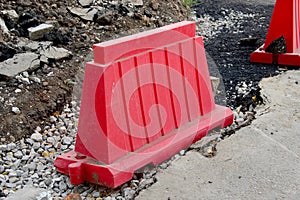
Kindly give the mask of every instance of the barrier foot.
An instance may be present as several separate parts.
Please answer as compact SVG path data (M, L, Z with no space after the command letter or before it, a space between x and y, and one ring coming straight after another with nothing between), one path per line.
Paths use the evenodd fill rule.
M180 128L167 135L163 136L147 145L108 165L107 165L96 160L73 151L67 153L57 157L54 163L55 166L59 172L66 174L70 176L70 180L73 185L78 185L86 181L111 188L115 188L126 182L131 180L135 171L139 170L143 166L150 164L157 165L179 152L179 151L188 147L194 142L207 135L208 131L220 126L223 128L231 124L233 120L233 115L230 109L228 108L217 105L215 110L210 113L203 116L193 122L189 122Z
M262 49L264 49L264 45L262 45L262 46L252 53L250 57L250 62L257 63L269 64L282 65L286 65L291 66L300 67L300 54L296 53L292 53L276 54L266 52Z

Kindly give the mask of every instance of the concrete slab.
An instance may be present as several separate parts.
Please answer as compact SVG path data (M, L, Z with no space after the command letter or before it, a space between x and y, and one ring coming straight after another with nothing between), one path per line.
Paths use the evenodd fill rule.
M189 152L182 158L172 163L170 167L163 171L159 172L157 176L158 182L140 194L136 199L142 200L159 199L221 199L298 199L300 194L300 158L300 118L299 110L300 92L300 71L290 71L277 77L265 79L261 82L262 89L263 94L268 98L268 102L258 110L257 118L251 126L242 129L232 136L219 143L217 147L218 151L217 156L210 159L204 157L197 152Z

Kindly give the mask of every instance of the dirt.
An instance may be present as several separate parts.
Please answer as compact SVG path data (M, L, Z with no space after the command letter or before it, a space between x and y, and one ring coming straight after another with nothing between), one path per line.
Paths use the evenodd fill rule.
M0 91L2 102L0 108L0 143L6 143L20 139L31 134L37 126L43 126L48 123L48 119L50 115L59 115L64 105L72 100L73 94L73 87L78 84L76 76L82 69L83 64L89 57L91 50L93 44L111 39L162 26L187 19L190 13L188 9L182 5L182 1L165 0L155 1L157 0L145 1L143 6L132 6L128 4L123 4L118 1L114 4L109 1L103 1L98 5L103 7L104 11L100 12L94 17L94 21L86 21L68 12L68 6L81 7L76 1L38 0L29 1L25 0L17 1L12 1L0 0L0 10L15 10L20 17L17 21L11 20L2 15L7 27L11 32L9 37L1 33L0 42L0 62L12 57L17 53L23 52L26 50L15 47L21 37L28 37L28 33L27 28L38 25L48 20L55 20L55 27L50 33L45 35L40 41L52 41L55 46L64 48L70 50L73 54L72 58L61 61L53 61L48 64L43 63L36 69L28 71L30 76L35 76L41 79L41 83L37 83L28 85L21 83L15 78L0 77ZM11 109L13 105L21 110L21 114L14 114ZM21 89L22 93L16 93L15 89Z
M224 10L234 11L234 13L253 14L253 18L250 20L240 20L233 26L229 28L224 27L222 30L222 34L217 35L216 37L205 42L205 48L208 54L217 66L210 70L211 75L218 76L219 72L224 84L223 94L226 98L226 104L233 108L241 107L243 111L248 111L250 106L255 107L256 104L264 102L260 95L260 89L258 86L258 82L264 77L274 76L280 73L280 69L286 68L286 66L281 66L250 63L250 54L263 44L268 30L268 25L270 21L274 7L272 5L268 5L253 3L247 3L243 1L235 0L217 0L213 1L203 0L195 8L198 16L207 15L213 16L215 21L228 15ZM241 45L241 40L252 37L255 38L255 44L251 43L248 45ZM247 92L245 93L239 94L238 89L243 85L247 85ZM213 69L219 69L217 71Z

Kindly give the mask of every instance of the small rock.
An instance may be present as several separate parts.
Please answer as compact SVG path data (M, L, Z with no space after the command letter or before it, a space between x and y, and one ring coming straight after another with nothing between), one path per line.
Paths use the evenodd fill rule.
M16 88L15 93L21 93L23 91L21 89L17 89Z
M59 184L59 186L60 190L64 191L67 190L67 186L65 182L64 181L60 181Z
M63 48L59 48L50 46L50 47L46 49L41 51L40 53L43 57L44 56L49 59L59 60L67 58L69 58L72 54L71 52Z
M57 120L57 118L53 116L50 116L50 121L51 123L55 123Z
M64 137L62 140L62 144L69 145L72 143L73 139L69 137Z
M130 3L135 6L143 6L144 5L143 0L122 0L122 3Z
M124 188L122 192L122 196L125 197L125 200L130 200L134 199L135 191L129 187L125 188Z
M78 2L81 6L86 7L91 6L93 4L94 0L79 0Z
M41 145L40 146L40 142L34 142L32 146L32 147L34 150L38 150L39 149Z
M46 184L44 183L46 182L40 182L39 185L40 188L47 188Z
M9 177L9 183L15 183L19 181L19 178L15 177L11 177L10 179Z
M33 141L40 142L43 140L43 136L39 133L35 133L31 135L31 138Z
M151 8L155 11L157 11L159 7L159 3L155 0L152 0L149 5L150 5Z
M5 151L7 149L7 145L3 144L4 145L0 145L0 151Z
M1 174L5 171L5 167L2 165L0 165L0 174Z
M14 157L15 157L19 159L21 159L23 157L23 153L20 151L16 151L18 152L14 153Z
M59 131L61 134L65 134L67 131L66 127L62 126L64 127L60 127L59 130Z
M64 199L67 200L82 200L82 199L80 195L81 194L70 194Z
M30 39L33 40L37 40L43 38L45 34L49 33L54 27L53 25L49 24L41 24L35 27L28 28L29 36Z
M12 107L12 112L16 114L20 114L21 112L19 108L17 107Z
M36 83L41 83L41 79L37 77L30 77L30 81L31 80Z
M29 85L30 83L30 82L29 78L21 78L21 81L25 84Z
M30 171L34 171L36 168L36 163L32 162L27 165L27 166Z
M98 11L97 9L93 8L92 9L88 8L79 8L73 7L75 8L68 7L68 11L74 15L78 16L79 17L84 20L89 21L93 21L94 17Z
M27 71L23 71L25 72L22 72L22 76L25 78L29 78L29 73Z
M57 141L56 140L54 137L48 137L47 140L47 142L53 145L55 145Z
M49 178L45 180L45 183L48 187L49 186L52 184L52 180L53 179Z
M113 15L112 13L110 14L105 14L101 15L97 18L94 20L99 24L104 26L107 25L111 25L113 21Z
M14 143L9 143L7 146L7 151L11 151L17 147L18 146Z
M149 178L151 179L144 179L140 182L139 187L139 189L142 189L146 188L151 185L155 182L154 178Z

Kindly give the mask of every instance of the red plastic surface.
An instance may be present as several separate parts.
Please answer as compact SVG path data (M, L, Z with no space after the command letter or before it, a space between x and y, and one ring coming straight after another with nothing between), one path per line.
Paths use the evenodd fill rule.
M116 187L130 180L135 171L149 164L157 165L206 135L208 131L218 126L224 127L231 124L233 120L233 115L230 109L215 105L211 85L202 38L195 36L195 22L181 22L166 27L95 45L95 60L86 65L82 95L81 108L75 150L58 157L54 164L58 171L69 175L71 181L74 185L87 181L112 187ZM165 36L159 38L160 33ZM139 50L139 43L143 44ZM113 49L116 55L112 55Z
M269 28L265 43L261 47L251 54L250 61L253 62L269 64L289 65L294 66L300 66L300 56L299 52L300 38L300 14L299 16L300 8L300 4L299 0L277 0L275 6ZM282 36L285 38L287 47L287 53L283 54L273 54L264 51L273 41L277 39Z

